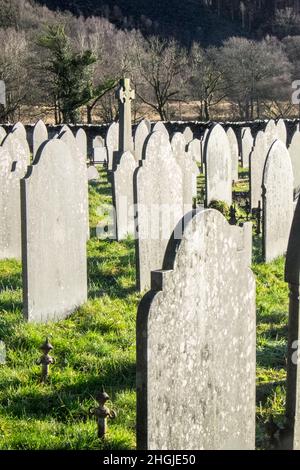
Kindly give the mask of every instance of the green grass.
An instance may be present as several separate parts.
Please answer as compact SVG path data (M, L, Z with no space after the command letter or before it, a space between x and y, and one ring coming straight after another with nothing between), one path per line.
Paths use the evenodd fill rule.
M21 264L16 261L0 261L0 339L5 342L7 349L7 364L0 366L0 449L135 449L135 324L137 307L140 297L135 288L135 264L134 241L129 239L121 243L91 239L88 243L89 301L68 319L54 324L42 325L25 324L22 315L22 293ZM268 425L272 420L281 425L284 421L285 387L285 354L287 330L288 289L283 280L284 260L280 259L269 265L260 264L259 248L260 244L256 238L255 264L253 268L257 278L257 447L264 450L273 447L267 432ZM94 399L103 384L113 400L110 406L118 412L117 420L109 422L109 431L106 441L98 443L96 422L89 414L89 409L95 405ZM101 183L90 187L90 217L91 227L95 227L103 218L98 209L100 203L110 203L110 187L101 172ZM39 348L47 335L51 335L56 363L51 368L49 383L45 385L40 383L40 368L36 363L41 354Z

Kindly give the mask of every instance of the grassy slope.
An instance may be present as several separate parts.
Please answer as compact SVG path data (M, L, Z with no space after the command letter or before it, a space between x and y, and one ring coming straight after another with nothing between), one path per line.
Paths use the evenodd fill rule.
M89 282L89 301L68 320L45 326L26 325L22 320L21 275L21 264L15 261L0 261L0 337L7 345L7 364L0 366L0 449L122 449L135 448L135 318L139 296L135 291L134 243L130 239L122 243L100 241L92 238L88 244ZM270 265L256 264L254 268L257 278L258 341L257 396L257 413L258 421L257 444L259 448L266 448L270 446L266 433L266 424L272 416L277 423L282 422L284 407L285 352L288 299L287 287L283 281L283 271L284 261L281 259ZM117 419L109 424L109 435L105 443L99 444L96 434L96 422L88 415L89 408L95 405L94 397L104 383L118 413ZM48 385L42 385L39 381L40 367L35 364L40 355L39 346L48 334L52 335L51 340L55 348L53 355L57 360L51 371L51 379ZM90 204L91 226L95 226L99 218L97 208L100 201L110 202L110 187L102 181L102 185L90 187Z

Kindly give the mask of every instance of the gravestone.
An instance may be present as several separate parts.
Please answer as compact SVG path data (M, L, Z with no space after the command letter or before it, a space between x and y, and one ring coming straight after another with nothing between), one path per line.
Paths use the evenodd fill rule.
M6 148L0 146L0 259L21 259L21 215L20 192L20 180L25 174L27 170L27 164L22 160L16 161L18 157L13 158Z
M134 176L134 193L137 212L137 229L138 237L136 245L137 281L138 288L142 291L150 287L150 281L151 271L161 267L165 250L171 234L183 214L182 209L183 205L182 172L174 158L168 136L164 133L154 132L149 136L145 146L145 157L142 161Z
M152 287L140 303L137 319L137 441L138 449L149 450L239 450L255 449L256 308L255 303L255 278L249 267L248 253L241 245L239 228L230 226L220 212L213 210L206 210L195 214L185 228L182 240L171 239L167 249L161 271L152 272Z
M265 130L265 134L268 148L270 149L275 140L278 140L278 135L277 126L274 120L272 118L267 124Z
M201 139L201 153L202 169L205 164L204 159L204 153L205 145L207 138L207 137L209 133L209 129L206 129Z
M300 199L298 199L291 230L286 258L285 275L285 280L289 285L289 297L290 301L289 312L287 357L287 386L286 407L287 427L286 438L283 444L284 448L290 450L300 450L300 385L299 352L300 332L299 317L300 275Z
M262 208L262 189L263 175L265 163L268 155L269 148L267 147L267 143L265 134L263 131L259 131L256 136L253 149L250 158L250 188L251 208L258 208L260 202Z
M135 131L134 140L134 153L136 161L142 160L143 156L143 150L145 142L149 134L149 128L145 120L144 120L140 122Z
M22 165L27 166L30 164L30 160L29 147L24 144L24 140L20 140L19 136L14 132L12 132L7 135L2 144L3 148L8 151L11 157L11 162L20 162Z
M146 118L143 120L147 126L149 133L150 134L152 129L152 125L150 120Z
M108 169L111 170L113 169L119 148L119 123L114 122L109 126L106 137L106 144L108 155Z
M40 146L48 140L48 132L47 128L42 120L40 120L35 124L33 132L33 157L34 159L36 155Z
M300 132L296 131L293 136L290 145L288 149L292 164L294 178L294 182L293 186L294 190L298 192L300 189Z
M21 140L21 138L27 141L27 134L26 130L24 126L21 122L17 122L14 126L13 125L12 132L15 132L18 136Z
M133 183L133 179L134 173L137 167L137 164L135 159L131 152L125 152L121 157L116 169L113 174L113 199L116 217L116 227L117 239L118 241L126 239L128 235L134 236L135 232L135 219Z
M97 168L94 166L92 165L88 167L88 181L91 182L95 182L100 181L100 177Z
M87 136L85 131L81 128L77 131L76 136L76 144L82 158L83 159L86 161L87 161Z
M183 134L178 132L173 135L171 142L171 145L174 157L181 170L182 174L183 202L183 212L184 214L192 210L193 206L193 198L197 197L197 178L199 174L199 170L197 164L193 160L190 154L186 150L187 145L186 140Z
M7 134L5 130L1 125L0 127L0 145L1 145Z
M292 166L288 151L282 141L276 140L269 151L266 162L263 175L263 237L264 257L266 262L270 262L280 256L286 253L293 216L293 173Z
M81 196L82 192L78 186L78 164L72 150L61 140L56 139L48 142L33 163L21 184L22 240L23 289L24 311L25 318L30 322L43 323L64 319L87 300L86 224Z
M164 133L169 139L169 134L166 128L166 127L162 121L157 121L159 122L156 122L153 128L152 132L159 132Z
M116 95L119 101L119 148L120 156L124 153L128 151L133 152L134 148L132 136L132 127L131 106L132 100L136 99L135 98L135 91L131 87L129 78L124 78L120 80L120 85L117 91Z
M249 168L249 160L250 156L253 146L253 139L252 134L250 128L245 128L242 134L242 139L241 144L242 152L241 156L242 160L242 167L245 168Z
M188 145L188 151L191 156L191 157L198 165L202 165L202 160L201 145L201 141L198 139L193 139Z
M232 204L232 180L231 155L229 141L225 131L220 124L215 124L210 130L206 140L204 151L204 160L206 168L205 176L206 186L206 207L208 207L212 201L223 201L230 205Z
M190 127L186 127L183 133L184 139L185 137L186 144L188 144L193 140L194 136L192 131Z
M284 145L287 145L287 130L284 119L279 119L276 125L277 137Z
M238 171L239 161L239 152L238 143L234 130L230 127L226 132L229 142L231 154L232 179L234 182L238 181L239 177Z
M108 157L107 154L107 150L105 146L105 142L103 138L100 136L96 136L93 141L93 161L97 163L103 163L107 162Z
M80 203L79 208L81 214L85 221L87 236L88 240L90 236L89 223L89 211L88 188L88 175L86 162L86 158L82 155L77 146L76 140L71 130L68 126L64 126L61 131L58 138L60 140L66 144L71 154L74 159L74 166L77 170L75 174L76 178L75 184L77 185L79 196Z

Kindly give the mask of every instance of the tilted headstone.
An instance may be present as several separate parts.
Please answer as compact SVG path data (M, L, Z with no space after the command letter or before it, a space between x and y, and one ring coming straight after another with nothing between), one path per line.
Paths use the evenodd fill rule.
M300 290L300 199L298 199L291 230L286 258L285 275L285 280L289 285L289 297L290 301L288 331L287 364L287 385L286 408L287 426L285 440L283 443L283 448L291 450L300 450L300 376L299 359L300 327L299 323L300 313L300 304L299 304Z
M166 127L162 121L158 121L154 126L152 132L159 132L164 133L169 139L169 134Z
M230 127L227 131L226 133L229 141L231 153L231 157L232 177L232 181L236 182L237 181L238 181L239 176L238 172L239 160L239 151L237 138L233 129Z
M285 144L283 145L287 145L287 130L284 119L279 119L276 125L277 134L277 138Z
M1 145L7 134L5 130L1 125L0 127L0 145Z
M104 139L100 136L96 136L93 141L93 161L99 163L97 162L102 163L107 162L108 157L107 152L107 148L105 147L105 143Z
M171 145L174 157L181 170L182 174L183 202L183 212L184 214L192 210L193 204L193 198L197 197L197 178L199 174L199 170L196 162L192 159L190 154L186 150L187 147L186 140L183 134L178 132L173 135L171 142Z
M133 180L134 174L137 167L137 162L131 152L125 152L121 157L116 169L113 174L113 199L116 217L117 240L119 241L125 239L129 235L134 236L135 232L135 220Z
M229 141L225 131L220 124L215 124L210 130L206 140L204 151L204 160L206 167L205 177L206 183L206 207L208 207L212 201L224 201L230 206L232 202L232 179L231 156Z
M76 136L76 144L82 158L86 160L84 161L87 161L87 136L85 131L81 128L77 131Z
M260 202L262 208L262 189L263 175L265 163L268 155L269 148L267 147L267 143L264 131L259 131L256 136L253 149L250 158L250 190L251 208L258 208Z
M106 144L108 155L108 169L111 170L113 169L119 148L119 123L114 122L109 126L106 137Z
M232 227L218 211L207 210L196 213L185 228L182 240L170 239L161 270L152 273L152 290L141 300L137 320L137 449L152 450L246 450L255 448L255 409L256 327L255 278L249 267L248 253L241 245L241 233L237 227Z
M140 122L135 131L134 140L134 154L136 161L142 160L143 156L143 150L145 142L150 132L149 133L149 128L145 120L144 120Z
M161 267L165 250L171 234L183 214L182 209L183 205L182 174L181 170L174 158L168 136L164 133L154 132L148 138L145 148L145 156L135 174L134 185L135 204L137 205L137 232L138 236L137 245L137 280L138 288L142 291L150 287L150 281L151 271Z
M193 140L194 136L192 131L190 127L186 127L183 133L184 139L185 137L186 144L188 144Z
M48 131L46 126L42 120L40 120L35 124L33 132L33 157L34 159L41 145L45 143L48 139Z
M72 154L72 150L62 141L57 139L48 142L37 159L33 163L21 183L22 239L23 293L25 318L30 322L44 323L65 318L87 300L87 268L86 245L86 224L81 196L82 192L78 186L78 163Z
M253 146L253 139L252 134L250 128L245 128L242 134L242 143L241 141L242 149L242 156L241 154L242 162L242 167L245 168L249 168L249 160L250 156Z
M8 151L5 147L0 147L0 259L21 259L21 213L20 190L20 178L24 177L27 170L27 164L22 159L18 161L12 161L18 159L13 159Z
M276 140L272 146L268 154L264 170L263 179L263 236L264 258L267 263L286 253L293 216L293 173L292 166L288 151L282 141Z
M293 186L294 190L299 191L300 189L300 132L296 131L293 136L290 145L288 149L292 164L294 178L294 182Z

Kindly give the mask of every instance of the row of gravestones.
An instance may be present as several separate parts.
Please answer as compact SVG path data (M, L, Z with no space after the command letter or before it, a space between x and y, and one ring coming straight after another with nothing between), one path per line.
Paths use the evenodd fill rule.
M19 122L8 135L0 128L1 143L0 150L0 259L7 259L11 258L22 259L24 316L28 321L43 322L64 318L87 300L87 267L86 244L89 230L88 213L88 189L86 155L86 138L82 132L78 132L76 139L68 127L64 126L58 135L49 141L46 126L40 121L36 126L34 132L32 160L26 137L26 130Z

